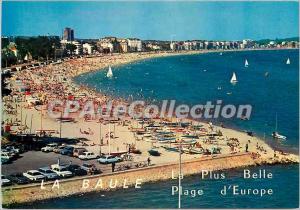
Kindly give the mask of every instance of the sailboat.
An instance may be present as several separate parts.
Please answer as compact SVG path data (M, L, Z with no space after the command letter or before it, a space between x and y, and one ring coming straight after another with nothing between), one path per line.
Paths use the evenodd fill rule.
M233 85L234 84L238 82L237 79L235 72L234 71L231 79L230 81Z
M106 76L109 78L112 78L113 76L112 70L110 65L109 68L109 69Z
M288 58L286 62L287 65L291 64L290 63L290 59Z
M269 72L265 72L265 77L268 77L269 76Z
M278 124L277 126L278 122L277 124L277 112L276 114L276 123L275 130L272 134L272 137L276 139L280 139L285 140L286 138L286 136L280 135L277 131Z
M248 61L247 60L246 58L245 63L245 67L248 67L249 65Z

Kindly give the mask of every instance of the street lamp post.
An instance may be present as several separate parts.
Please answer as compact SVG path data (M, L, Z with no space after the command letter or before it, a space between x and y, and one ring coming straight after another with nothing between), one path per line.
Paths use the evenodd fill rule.
M101 128L101 121L99 117L99 134L100 132L99 137L99 142L100 140L99 145L99 154L101 157L101 148L102 142L101 133L102 135Z
M60 140L62 136L62 112L61 110L61 114L60 118L61 116L60 123L60 133L59 131L60 135Z

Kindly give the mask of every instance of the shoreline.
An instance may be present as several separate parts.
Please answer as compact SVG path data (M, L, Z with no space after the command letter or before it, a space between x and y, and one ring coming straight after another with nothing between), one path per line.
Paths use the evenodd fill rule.
M297 48L257 48L253 49L245 49L223 50L207 50L193 51L173 52L169 52L161 54L157 53L150 53L150 55L154 55L153 57L143 58L130 61L126 63L118 64L113 64L110 66L115 67L125 65L129 65L132 63L145 60L151 59L168 57L175 56L183 56L196 55L214 53L240 52L263 51L267 51L288 50L300 50ZM94 72L102 71L106 70L107 67L102 67L104 68L89 70L91 71L84 72L72 77L72 80L75 85L79 85L91 90L92 91L96 94L103 94L107 96L111 99L121 99L109 93L108 94L101 92L97 91L97 90L90 87L86 84L85 85L81 84L79 84L73 79L76 77ZM281 150L290 153L294 155L299 155L299 148L293 148L287 149L282 148L279 146L275 145L271 145L272 149ZM225 121L225 125L227 129L231 129L232 131L236 131L241 133L245 132L240 128L237 126L228 125ZM210 121L208 120L203 119L195 120L190 119L192 118L188 118L186 119L191 120L196 123L198 122L203 123L207 123ZM264 137L261 135L257 135L258 138L262 141L269 145L271 144L268 140L266 141L262 139ZM128 102L128 100L123 98L122 99L126 102ZM219 124L216 126L220 128Z
M10 80L10 84L13 90L13 94L18 92L16 84L17 78L31 87L33 95L38 95L42 92L45 96L44 105L49 100L57 98L66 98L66 94L70 93L79 95L85 93L83 98L87 99L91 98L96 99L102 104L111 99L115 104L120 103L126 103L126 100L105 95L87 87L82 87L74 82L74 77L94 71L102 71L109 65L122 65L147 59L152 59L157 57L186 55L207 53L230 52L231 51L223 51L203 52L195 52L168 54L169 53L157 54L150 54L110 55L101 57L70 60L57 65L51 65L30 71L18 72ZM265 142L261 138L251 137L241 131L229 128L224 128L214 125L214 129L222 132L222 137L216 137L218 141L217 146L222 147L222 154L218 154L217 159L212 156L209 156L212 162L207 165L212 170L216 170L220 167L225 170L234 168L230 165L232 161L226 161L226 158L231 157L237 162L237 167L245 167L251 163L251 165L266 165L292 163L299 163L299 159L298 155L275 153L273 149ZM99 133L99 125L96 118L90 121L86 121L82 119L76 119L77 123L64 123L62 133L62 137L87 138L89 143L88 150L98 153L99 141L99 137L103 136L103 133ZM132 129L139 127L137 121L132 119L128 119L128 126L117 125L114 134L121 139L114 139L110 146L116 152L119 148L121 152L126 149L125 144L135 144L137 148L142 151L142 155L133 156L138 160L144 160L148 157L147 152L152 145L144 140L137 140ZM13 103L24 108L20 115L16 114L17 116L5 115L7 122L12 121L17 121L21 118L26 119L30 116L35 119L32 125L32 130L37 131L43 123L43 129L50 129L59 130L59 124L55 119L51 119L47 114L40 115L40 111L37 110L35 106L29 106L26 101L26 97L22 97L21 102L17 101ZM158 149L163 155L162 157L151 157L153 163L155 167L162 167L173 166L177 164L178 154L173 152L165 151L160 145ZM200 155L183 154L183 161L187 162L200 161L205 155ZM249 144L249 151L246 155L248 159L239 161L239 154L244 151L245 144ZM238 139L238 143L233 154L227 144L237 141L234 138ZM199 173L202 164L197 164L193 170L190 167L191 173ZM206 148L210 149L216 144L209 142L200 143ZM91 129L94 134L82 134L80 129L85 130ZM205 130L209 130L209 125L205 122L199 122ZM137 169L148 172L145 175L157 179L149 175L151 168ZM104 133L109 131L109 126L103 124L102 128ZM103 146L103 153L110 151L107 144ZM18 130L19 126L12 126L12 130ZM172 122L176 122L176 118L168 119ZM132 172L134 170L127 170L124 174ZM191 119L185 119L184 122L191 122ZM8 197L14 196L12 190ZM162 172L159 170L151 175ZM59 136L59 133L55 133L54 136ZM113 174L110 176L115 176L118 174ZM52 78L46 75L52 75ZM30 194L29 191L24 191ZM45 85L46 90L43 89ZM224 159L222 155L225 155ZM49 194L53 195L53 192ZM25 120L26 127L27 123Z

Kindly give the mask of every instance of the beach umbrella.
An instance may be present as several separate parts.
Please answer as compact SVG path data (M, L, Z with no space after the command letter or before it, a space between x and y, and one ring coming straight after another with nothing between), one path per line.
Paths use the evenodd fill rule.
M74 96L73 95L69 95L68 98L68 100L74 100Z

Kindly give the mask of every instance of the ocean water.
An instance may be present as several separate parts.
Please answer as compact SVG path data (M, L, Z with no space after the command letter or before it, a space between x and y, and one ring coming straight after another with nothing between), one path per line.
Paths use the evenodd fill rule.
M238 105L248 104L252 105L252 111L250 121L243 121L237 118L227 119L221 118L210 120L218 124L222 123L230 127L241 130L249 130L254 131L256 135L263 137L265 133L266 140L275 147L298 153L299 137L299 112L298 108L299 104L299 61L298 50L270 50L268 51L260 51L226 52L221 55L214 53L178 56L150 59L116 67L113 67L114 79L106 79L106 71L101 71L89 73L78 76L75 80L78 83L86 85L104 93L118 97L129 98L130 94L135 99L143 99L157 103L163 100L176 100L177 104L187 104L191 105L200 104L205 104L208 100L215 104L217 100L223 100L223 105L230 104ZM275 130L276 118L277 112L278 131L287 137L287 141L276 141L271 137L271 133ZM238 83L233 86L230 82L233 71L237 74ZM249 67L245 69L244 64L246 58L249 63ZM292 63L289 65L285 64L288 57ZM264 76L268 71L268 77ZM220 91L218 87L222 88Z
M299 114L298 110L299 92L299 59L297 50L279 50L273 51L226 52L221 55L217 53L159 58L145 60L113 68L114 78L110 80L105 78L106 71L99 71L78 76L74 81L87 85L100 91L118 97L128 97L131 93L134 99L158 100L174 99L179 103L192 104L204 104L208 101L223 100L223 104L251 104L253 108L251 117L249 121L217 119L215 123L223 122L226 126L242 130L252 130L257 135L262 136L266 133L266 140L274 146L282 149L297 152L299 143L298 126ZM204 189L204 195L193 198L182 196L182 208L296 208L299 204L299 165L279 165L272 166L252 167L252 171L264 169L273 174L273 179L258 179L244 180L241 176L241 169L226 171L227 180L200 180L199 175L185 177L182 183L183 189ZM177 185L177 181L170 180L162 182L148 183L143 185L141 190L132 188L102 193L92 193L64 198L31 203L17 206L14 208L152 208L177 208L178 195L171 196L171 189L173 185ZM238 185L242 188L273 189L273 196L221 196L220 191L224 185ZM270 136L275 127L276 112L278 116L278 130L288 137L286 141L274 141ZM229 83L233 71L237 74L238 83L234 86ZM245 58L249 63L249 68L244 67ZM291 65L286 65L287 57L291 59ZM267 71L269 76L265 77ZM223 87L219 91L218 87Z

